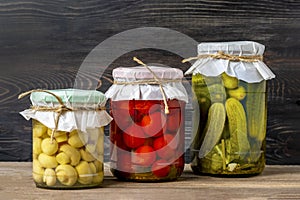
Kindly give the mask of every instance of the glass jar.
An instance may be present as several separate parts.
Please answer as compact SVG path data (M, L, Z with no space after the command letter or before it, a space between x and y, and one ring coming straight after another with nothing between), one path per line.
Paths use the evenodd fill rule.
M69 189L99 187L102 184L104 175L103 163L104 147L104 126L110 122L111 118L102 107L105 105L106 100L105 95L97 91L88 91L80 90L67 89L63 90L32 91L31 95L31 99L33 106L29 109L20 113L27 119L32 118L32 139L33 143L32 147L33 159L33 179L37 187L59 189ZM61 106L67 108L59 113Z
M184 167L184 114L187 97L186 92L181 82L183 75L182 71L174 68L158 67L150 67L151 71L142 66L141 67L123 68L118 68L113 70L114 84L106 93L107 97L111 98L110 105L110 111L113 118L114 119L110 125L111 154L111 170L114 176L121 180L125 180L145 182L175 180L182 174ZM162 82L163 91L159 90L159 83L150 83L153 78L153 72Z
M194 124L192 148L192 160L191 165L192 169L195 174L204 174L220 176L248 176L260 174L263 170L265 165L265 154L267 109L266 80L276 77L274 75L262 61L262 57L264 50L264 46L255 42L246 42L202 43L198 45L198 59L186 73L187 74L192 73L192 87L194 95L194 102L200 109L200 118L194 118Z

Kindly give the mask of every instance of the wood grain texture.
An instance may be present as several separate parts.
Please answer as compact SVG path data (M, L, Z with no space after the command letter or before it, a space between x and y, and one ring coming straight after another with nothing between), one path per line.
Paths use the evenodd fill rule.
M267 166L262 175L249 178L220 178L204 176L199 176L193 175L188 165L185 166L184 174L176 181L157 183L145 183L123 182L116 180L111 174L106 164L105 166L104 181L101 188L78 190L49 190L36 188L32 179L32 169L31 162L2 162L0 165L0 180L1 198L6 199L91 199L99 198L112 199L170 199L177 200L188 199L192 200L197 199L245 199L278 200L287 200L285 199L295 200L300 198L300 193L299 189L300 185L300 166L281 166L275 165L271 166Z
M178 0L94 0L82 1L60 0L53 1L39 0L24 1L20 0L0 0L0 108L1 112L0 125L0 160L10 161L31 161L31 124L23 119L18 113L30 105L28 99L17 100L17 95L21 92L35 88L55 89L73 87L75 78L82 87L91 87L99 77L95 77L92 72L77 72L81 64L90 51L100 43L112 36L126 30L142 27L163 27L178 31L189 36L198 42L219 41L253 40L266 45L265 61L276 74L277 78L268 82L268 107L267 164L300 164L299 132L300 106L299 76L300 72L299 60L300 56L300 2L292 0L238 1L206 0L202 1ZM132 66L136 65L130 58L137 53L144 62L154 62L181 68L184 72L190 64L181 65L179 56L172 53L150 49L145 49L121 56L109 66L103 66L104 75L111 77L111 69L120 66ZM104 81L102 92L110 85ZM191 127L187 127L188 134Z

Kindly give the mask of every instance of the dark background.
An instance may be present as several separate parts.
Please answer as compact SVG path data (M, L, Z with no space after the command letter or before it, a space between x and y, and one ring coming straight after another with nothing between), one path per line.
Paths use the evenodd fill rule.
M214 1L206 0L200 1L182 0L90 0L84 1L58 0L54 1L42 0L21 1L17 0L0 0L0 157L0 161L31 161L31 123L22 118L18 113L31 105L28 98L17 100L18 94L25 91L36 88L53 89L73 87L75 78L78 74L80 80L92 79L90 73L77 73L82 62L92 49L107 38L126 30L142 27L163 27L178 31L200 42L252 40L266 45L265 62L276 75L276 78L268 82L268 116L267 139L267 164L300 164L300 86L299 82L300 68L299 64L300 46L299 36L300 32L300 2L295 0L229 1ZM180 64L182 58L167 51L151 49L144 49L124 55L115 60L104 73L111 78L111 69L120 66L133 66L137 65L132 60L132 55L137 55L146 63L154 62L181 68L184 72L191 64ZM103 91L110 85L104 83Z

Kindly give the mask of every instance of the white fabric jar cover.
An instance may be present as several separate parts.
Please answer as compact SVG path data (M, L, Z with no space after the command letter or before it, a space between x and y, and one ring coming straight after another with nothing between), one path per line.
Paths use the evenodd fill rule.
M162 100L163 96L158 84L153 84L146 82L152 79L155 83L153 72L160 81L162 81L161 84L167 99L175 99L184 101L188 103L188 96L186 91L182 83L183 73L181 69L166 67L150 66L148 67L152 70L150 71L144 66L139 66L135 67L120 67L113 70L113 77L116 84L114 84L109 88L105 94L107 98L109 98L114 101L125 100Z
M36 109L27 109L19 113L27 120L32 119L37 120L49 128L54 129L56 128L57 131L65 131L70 132L75 129L79 130L83 132L88 132L85 130L92 128L96 128L108 125L112 120L110 116L104 108L107 100L103 93L95 90L62 89L59 90L47 90L60 98L66 107L74 109L73 111L66 111L61 114L58 121L57 127L55 127L55 122L57 114L59 114L54 111L44 111L38 110L39 107L45 107L51 109L51 108L55 109L60 105L57 99L53 95L43 92L31 92L30 99L33 107L38 108Z
M197 74L199 73L206 76L210 76L214 77L219 75L224 72L230 76L232 76L249 83L253 83L260 82L263 80L268 80L274 78L275 76L272 72L266 65L263 61L259 60L253 62L235 61L231 61L227 59L217 59L209 56L203 58L197 59L193 65L187 70L185 74ZM226 54L240 56L262 56L265 50L265 46L256 42L250 41L239 41L235 42L216 42L200 43L198 46L198 56L205 55L217 54L218 52L222 52Z

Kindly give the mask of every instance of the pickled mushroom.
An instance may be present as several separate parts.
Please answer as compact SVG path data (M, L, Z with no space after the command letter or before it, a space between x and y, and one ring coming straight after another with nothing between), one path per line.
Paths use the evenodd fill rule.
M64 152L67 156L69 156L71 162L69 163L73 166L76 166L80 161L81 157L79 151L75 148L67 144L65 144L61 146L59 150L60 152Z
M43 182L45 182L47 186L54 186L56 183L56 174L54 170L49 168L47 168L44 173L43 180Z
M75 167L79 177L78 180L79 183L84 184L90 184L92 182L93 178L92 171L89 164L85 161L82 161Z
M59 165L55 170L57 178L63 185L70 186L74 185L77 181L78 178L76 177L78 176L76 171L75 168L70 165Z
M42 153L38 156L38 160L42 167L47 168L55 168L58 164L56 160L55 156L50 156L44 153Z
M52 141L50 138L46 138L42 141L41 148L43 152L44 153L48 155L52 155L56 153L58 149L58 145L56 141L57 140L52 139Z

